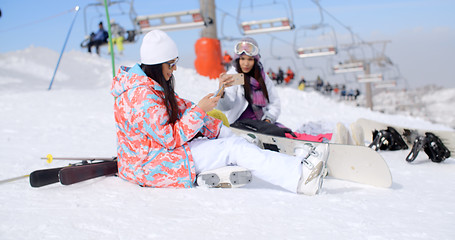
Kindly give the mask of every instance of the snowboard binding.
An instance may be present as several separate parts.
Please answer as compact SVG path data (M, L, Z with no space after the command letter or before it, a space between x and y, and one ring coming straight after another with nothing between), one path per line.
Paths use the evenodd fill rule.
M376 151L381 150L389 150L393 151L398 150L408 149L407 145L399 133L392 127L387 127L387 129L383 130L375 130L373 133L373 142L368 146Z
M450 152L447 148L437 136L430 132L426 132L424 136L420 136L415 139L414 144L409 154L405 160L412 163L417 157L419 152L423 149L426 154L427 154L431 161L439 163L450 157Z

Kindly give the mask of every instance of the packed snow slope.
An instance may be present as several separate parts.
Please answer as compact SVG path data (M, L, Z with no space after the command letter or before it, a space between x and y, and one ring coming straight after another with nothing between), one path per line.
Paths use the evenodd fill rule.
M454 221L455 217L455 162L453 158L437 164L428 160L423 151L412 165L404 160L409 151L383 152L379 152L388 164L393 176L393 186L386 189L326 178L322 194L311 197L293 194L258 179L246 187L237 189L211 189L200 187L189 189L161 189L143 188L114 177L103 177L68 186L57 184L35 189L30 186L27 178L0 185L0 239L244 239L455 239ZM50 165L40 158L51 152L54 156L89 157L100 156L109 157L116 155L116 139L113 112L113 98L109 92L112 74L109 60L79 52L65 53L51 91L47 90L59 54L47 49L31 47L27 49L0 55L0 159L2 163L0 179L28 174L34 170L68 165L68 162L54 160ZM337 121L348 124L361 117L407 126L433 129L450 130L448 126L434 124L408 115L390 115L355 107L325 97L315 92L302 92L295 89L280 86L278 90L282 101L282 113L278 121L294 129L310 122L320 123L327 127L333 127ZM176 90L181 96L196 102L208 93L216 90L217 82L200 76L192 69L179 68L176 72ZM453 108L450 102L441 108Z

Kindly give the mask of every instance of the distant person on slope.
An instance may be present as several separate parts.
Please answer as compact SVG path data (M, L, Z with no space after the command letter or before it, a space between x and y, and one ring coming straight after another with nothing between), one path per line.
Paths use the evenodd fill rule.
M278 85L282 83L283 83L284 77L284 73L282 69L280 68L282 67L279 67L276 79Z
M292 71L290 67L288 67L286 74L287 75L284 81L287 83L285 84L289 84L291 80L295 79L294 78L294 74L295 75L293 71Z
M225 67L226 71L229 70L230 66L231 66L232 58L228 53L226 50L224 53L223 60L223 64Z
M300 91L304 91L305 87L306 81L303 76L302 76L298 86L298 88Z
M108 32L104 30L103 24L101 21L99 24L99 30L95 33L92 32L91 36L90 34L90 41L87 46L88 46L88 52L91 53L91 47L94 46L96 47L96 52L99 56L100 53L99 48L100 44L101 46L103 43L107 43L108 36Z
M140 50L141 63L130 67L121 66L113 80L111 92L115 98L114 115L117 127L119 177L144 187L156 187L191 188L194 182L201 183L205 173L225 166L236 165L249 169L254 176L279 186L291 192L312 195L318 193L323 180L322 176L327 150L322 144L313 150L317 153L308 150L309 156L296 157L261 149L242 138L235 135L217 119L211 117L206 113L215 107L220 97L211 93L202 98L197 104L179 97L174 91L174 78L173 71L177 70L178 52L176 44L166 33L160 30L152 30L144 36ZM230 182L233 187L236 183ZM222 173L214 171L217 175Z

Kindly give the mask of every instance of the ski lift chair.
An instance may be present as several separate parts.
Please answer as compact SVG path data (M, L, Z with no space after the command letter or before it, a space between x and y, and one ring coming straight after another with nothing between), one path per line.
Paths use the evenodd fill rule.
M80 44L81 48L87 48L90 41L90 35L88 34L87 17L87 10L90 9L94 8L96 9L102 7L104 8L104 2L100 1L97 1L99 2L88 4L84 9L84 29L86 37L83 40ZM135 14L133 6L134 4L134 0L119 0L115 1L108 1L108 6L112 6L117 5L115 6L128 5L129 7L129 12L131 22L132 20L132 15ZM136 42L136 37L138 33L139 32L135 29L131 30L126 30L126 35L127 35L123 43L123 44L134 43ZM102 44L99 46L103 46L108 44L108 42L106 42Z
M357 82L362 83L383 82L383 74L379 74L381 73L377 74L368 74L358 75L356 76L357 80Z
M123 44L134 43L136 42L136 37L137 35L136 30L127 30L126 33L127 36L126 37L124 40ZM80 47L83 48L87 48L90 41L90 36L86 36L82 42L81 41ZM108 42L105 42L101 44L100 47L108 44Z
M361 72L365 71L365 67L363 59L365 59L363 52L354 52L354 50L362 50L359 48L357 48L353 45L345 45L343 49L343 45L339 47L341 49L336 58L332 60L331 69L334 74L341 74L350 73ZM359 54L357 54L360 53L360 57Z
M142 16L136 16L135 22L140 28L141 33L146 33L150 31L155 29L159 29L165 31L179 30L183 29L202 28L206 25L199 9L192 10L175 12L161 14Z
M329 56L337 54L337 48L334 46L321 46L317 47L308 47L304 48L302 47L297 49L297 53L298 57L303 58L316 57L325 56Z
M356 72L360 72L364 71L364 66L363 62L359 61L355 62L340 63L332 67L334 73L347 73Z
M320 22L316 24L301 27L295 31L294 44L294 48L298 57L301 58L317 57L324 56L329 56L336 55L338 50L337 49L337 40L336 33L333 27L329 25L324 23L324 19L323 10L318 1L313 1L317 6L319 10L320 16ZM299 32L303 30L304 31L305 43L309 40L306 33L309 31L316 31L320 29L330 29L332 35L323 33L315 39L317 40L312 42L317 42L316 46L312 45L303 47L297 45L297 39L300 38ZM320 44L320 40L323 36L328 39L324 44Z
M282 31L289 31L295 28L293 23L293 19L291 2L292 1L288 0L287 6L289 10L286 9L286 4L284 7L288 13L285 17L260 20L246 21L240 22L241 13L242 7L242 1L240 0L238 9L237 18L237 23L240 28L240 32L244 35L256 34L273 32ZM274 2L271 4L278 4Z
M293 29L293 27L290 22L289 18L275 18L277 19L262 20L258 21L254 21L242 22L241 25L242 30L244 35L246 35L264 33L282 31L288 31Z
M326 56L330 56L338 54L336 35L335 30L330 26L325 24L319 23L321 24L317 24L309 26L304 26L296 30L294 40L294 48L298 57L301 58L305 58ZM301 41L304 42L309 42L309 40L312 40L312 42L319 42L319 38L323 37L326 38L324 45L308 46L303 47L296 45L299 37L299 31L304 31L304 38L308 38L306 32L307 31L313 31L325 28L330 28L332 35L328 34L323 34L318 37L316 41L314 37L312 39L305 39L308 41Z
M397 82L394 80L387 80L389 81L384 81L376 83L375 82L373 86L376 88L390 88L395 87L397 86Z
M397 82L400 78L400 76L399 69L395 66L388 66L390 67L382 68L383 77L383 81L381 82L375 83L374 86L376 88L388 88L395 87L397 86Z

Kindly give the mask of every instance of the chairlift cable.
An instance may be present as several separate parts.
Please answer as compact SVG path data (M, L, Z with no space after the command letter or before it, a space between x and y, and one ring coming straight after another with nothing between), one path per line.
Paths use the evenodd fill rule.
M361 38L358 34L354 34L352 31L352 29L344 24L332 14L325 9L321 7L323 6L318 5L321 9L322 10L329 16L339 24L346 29L355 37L360 40L361 43L366 44L367 42ZM378 52L378 50L371 45L370 46L374 53ZM314 2L315 2L315 0L311 0Z
M327 10L321 6L318 2L318 0L312 0L312 2L316 4L320 10L327 14L329 16L344 28L350 32L352 36L356 37L361 41L359 42L365 43L365 42L358 34L354 34L351 28L343 23L337 18Z
M339 24L350 32L352 36L357 37L355 38L359 39L360 43L365 44L367 44L367 42L361 38L358 34L354 34L351 29L351 28L347 26L344 24L332 14L321 6L319 5L318 0L312 0L313 4L314 3L323 11L334 20ZM379 51L372 45L370 44L368 44L372 50L373 54L377 55ZM386 56L383 50L382 54L384 57L388 57L387 54Z
M5 30L1 30L0 32L7 32L12 30L16 30L25 27L40 23L46 21L50 20L57 17L70 13L76 10L74 9L76 8L72 8L68 10L67 10L52 16L46 17L42 19L36 20L29 23L22 24Z

